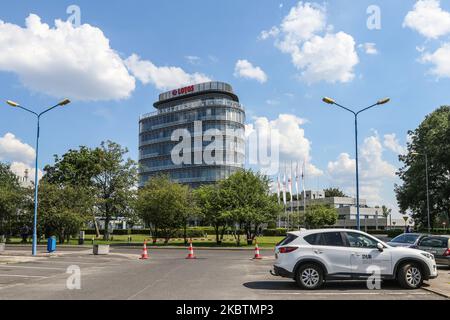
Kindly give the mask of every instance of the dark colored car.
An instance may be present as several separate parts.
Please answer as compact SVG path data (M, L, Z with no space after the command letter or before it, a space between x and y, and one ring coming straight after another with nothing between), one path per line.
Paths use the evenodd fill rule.
M428 235L424 234L416 233L405 233L396 237L387 243L389 245L395 247L406 247L415 248L419 242L421 240Z
M450 267L450 236L446 235L442 235L438 236L428 236L421 239L417 245L417 249L422 250L434 255L437 264L445 265Z

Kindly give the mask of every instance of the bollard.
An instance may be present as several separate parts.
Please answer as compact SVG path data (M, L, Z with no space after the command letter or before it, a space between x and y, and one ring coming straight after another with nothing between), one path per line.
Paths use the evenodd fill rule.
M85 231L80 231L79 235L78 244L80 245L84 245L85 237Z

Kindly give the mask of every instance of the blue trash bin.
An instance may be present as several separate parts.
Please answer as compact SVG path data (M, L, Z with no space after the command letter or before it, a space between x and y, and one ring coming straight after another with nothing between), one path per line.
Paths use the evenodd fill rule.
M50 254L51 253L55 251L56 251L56 237L50 237L49 239L48 237L47 250Z

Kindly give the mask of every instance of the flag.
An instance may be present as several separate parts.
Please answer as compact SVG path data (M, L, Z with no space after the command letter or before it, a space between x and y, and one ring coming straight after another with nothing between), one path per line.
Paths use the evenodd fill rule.
M280 178L278 174L277 179L277 195L278 203L280 203L280 191L281 193Z
M288 185L290 196L290 197L291 202L293 198L291 197L293 197L292 190L292 171L290 174L290 178L288 180Z
M283 202L285 206L286 204L286 172L284 173L283 186Z

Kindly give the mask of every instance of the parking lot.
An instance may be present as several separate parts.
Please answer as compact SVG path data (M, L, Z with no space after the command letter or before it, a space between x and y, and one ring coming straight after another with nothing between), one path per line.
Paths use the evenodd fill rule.
M165 249L149 250L150 260L139 260L140 249L112 248L112 253L107 256L93 256L90 250L85 248L80 250L67 249L54 256L43 256L35 259L30 257L23 262L11 261L7 264L0 259L0 299L131 299L174 299L178 300L213 299L248 299L253 300L276 299L408 299L445 299L444 297L423 289L411 291L401 289L393 282L383 283L381 290L367 290L365 282L329 282L320 290L312 292L300 290L292 280L274 277L269 274L273 260L272 251L263 249L264 260L252 260L252 250L196 250L197 260L186 260L187 251L178 249ZM68 266L79 266L81 273L81 289L68 290L66 283L71 274L66 273Z

